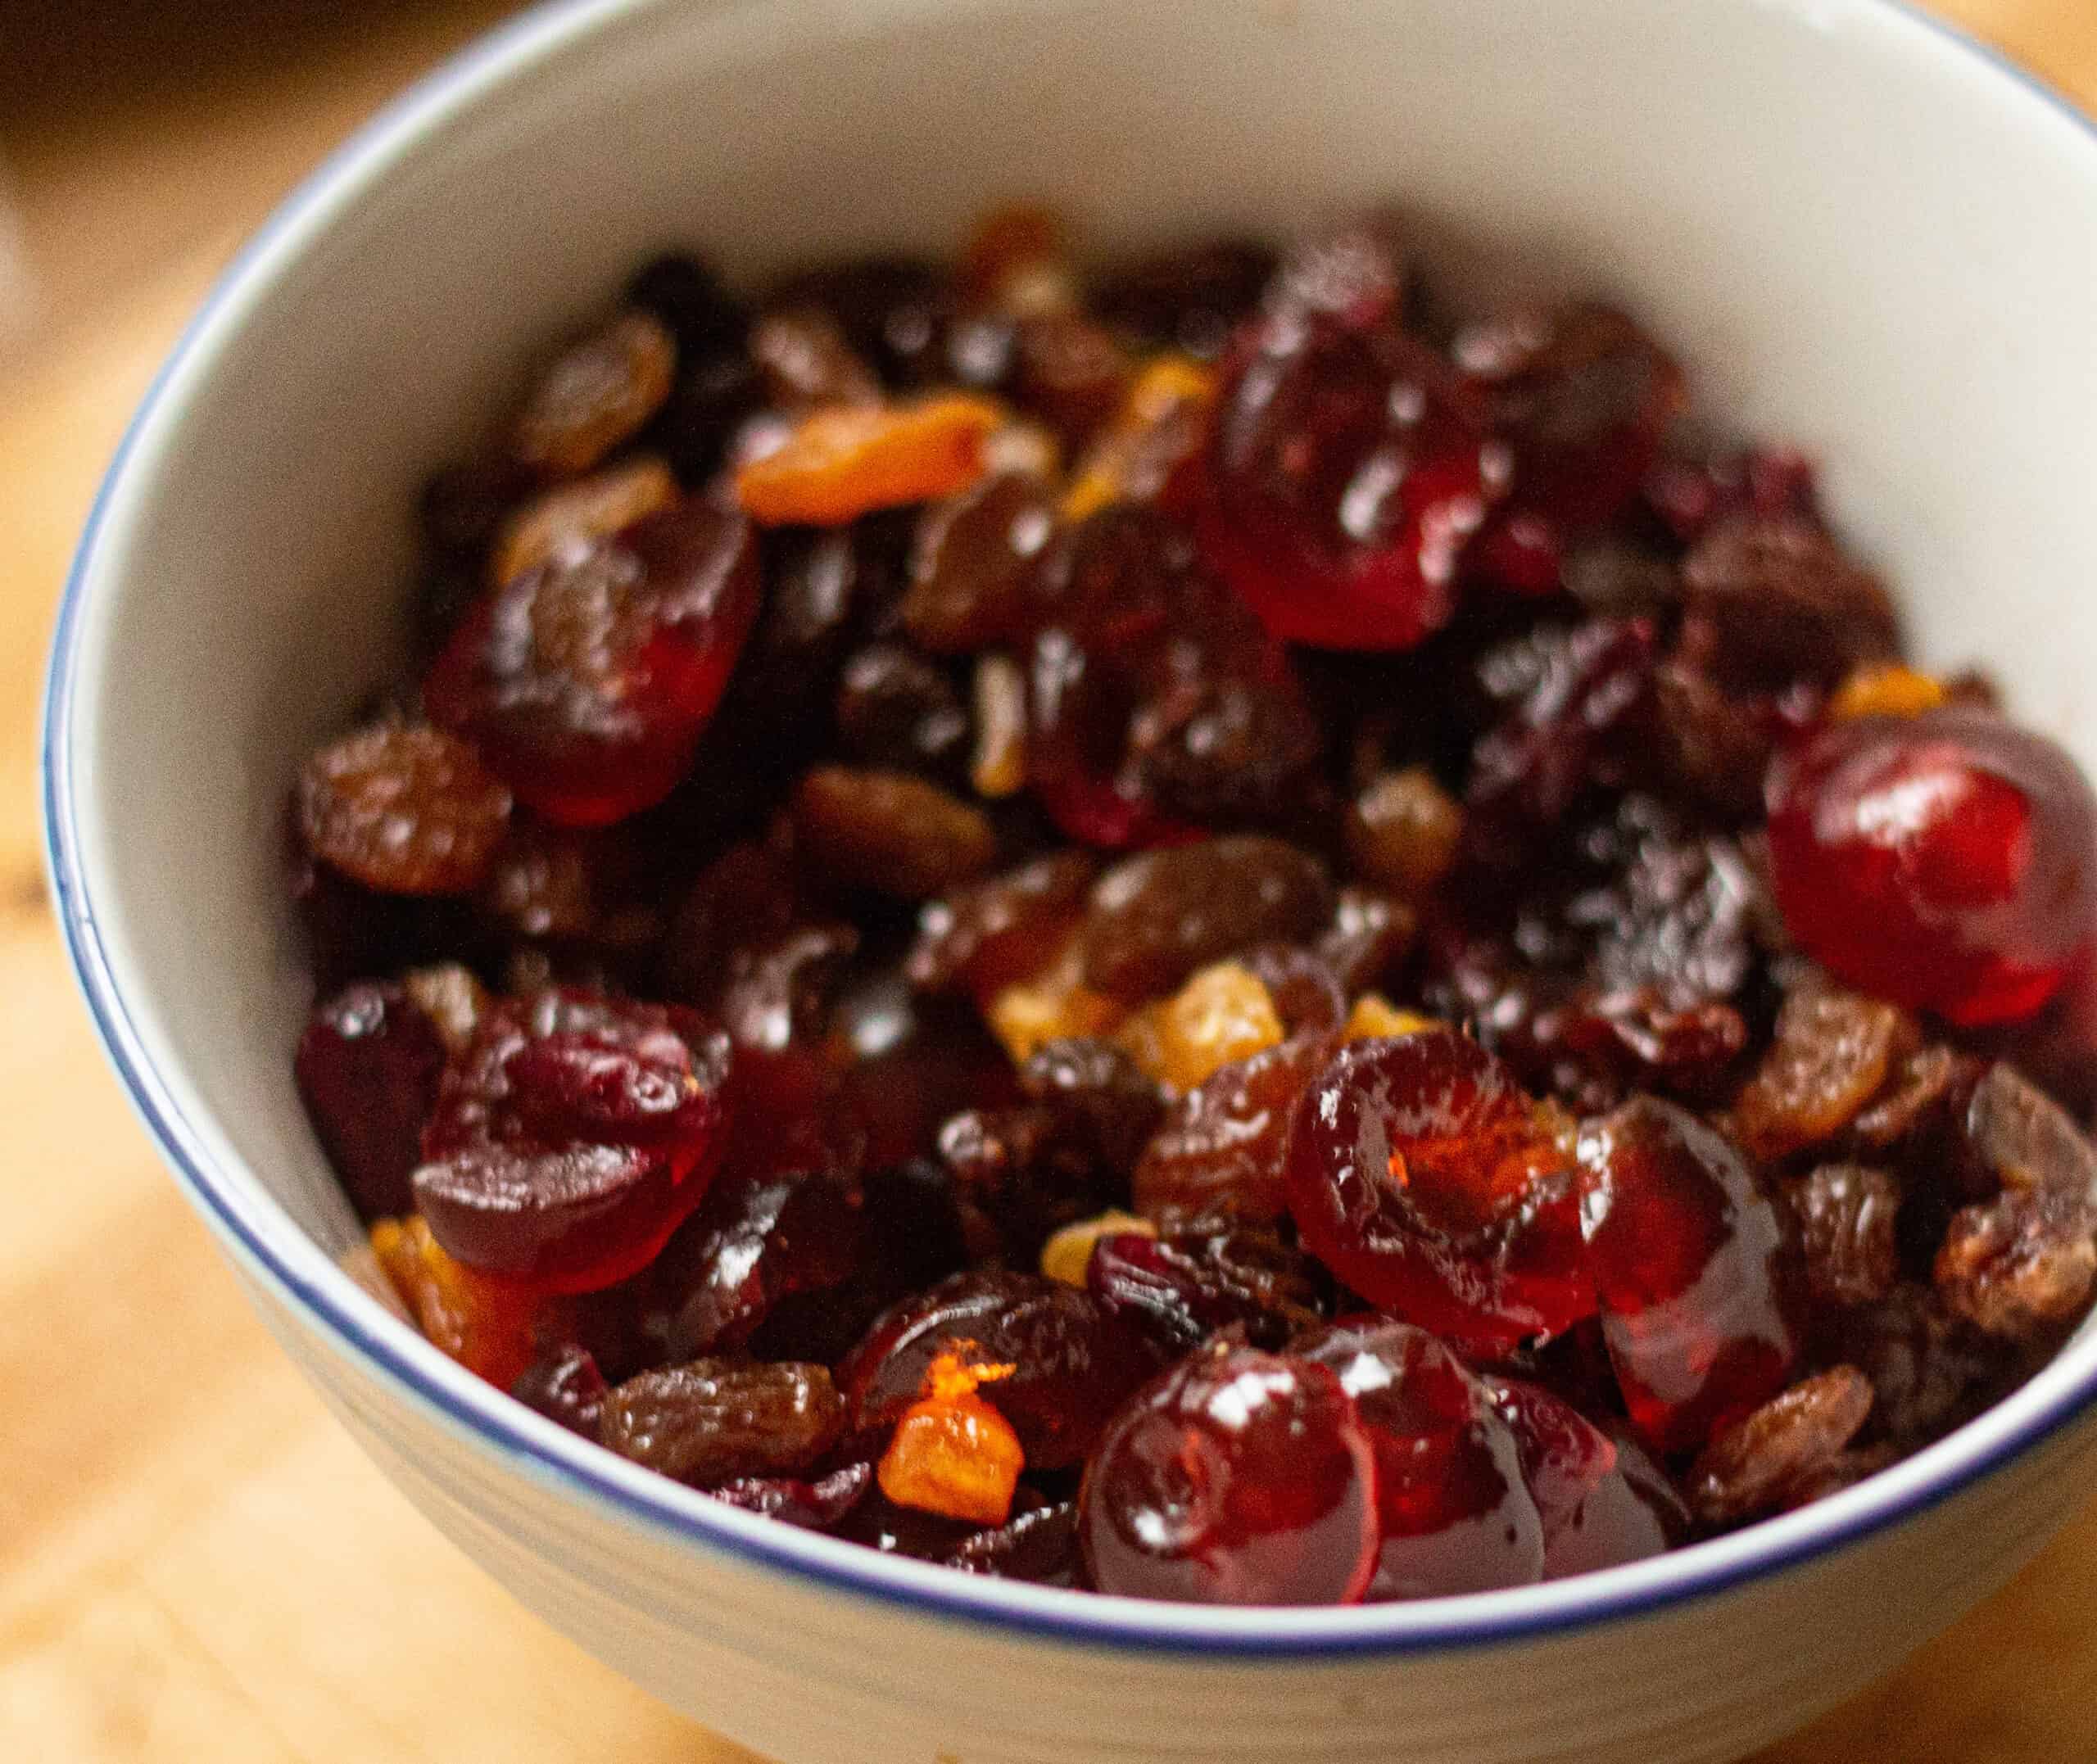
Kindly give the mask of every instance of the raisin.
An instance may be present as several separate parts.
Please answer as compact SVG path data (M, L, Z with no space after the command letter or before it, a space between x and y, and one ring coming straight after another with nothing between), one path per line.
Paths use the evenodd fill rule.
M1845 556L1820 527L1800 518L1743 517L1719 522L1701 538L1683 562L1686 649L1705 657L1715 677L1736 690L1778 690L1801 678L1832 688L1859 662L1889 658L1898 653L1899 635L1890 600L1875 577Z
M1273 250L1254 241L1226 238L1140 260L1111 270L1094 293L1098 310L1132 339L1150 347L1178 349L1202 361L1212 360L1221 353L1232 329L1256 305L1278 265Z
M970 731L968 712L952 681L938 667L902 645L878 644L860 650L847 660L840 679L836 720L841 744L852 759L868 767L921 772L942 779L958 776Z
M1347 1015L1346 993L1335 970L1321 955L1303 946L1283 943L1261 944L1243 952L1236 961L1264 988L1285 1034L1291 1036L1337 1029Z
M573 477L588 470L642 427L668 398L677 355L676 342L662 321L644 310L631 307L564 349L533 387L512 428L510 447L519 461L551 477Z
M413 895L469 893L483 877L507 827L511 793L485 768L470 746L437 728L386 723L368 727L323 748L308 761L300 777L298 821L312 854L362 885L386 893Z
M537 1359L510 1386L510 1394L528 1406L583 1437L595 1441L598 1436L605 1398L609 1387L589 1350L570 1343Z
M639 1375L608 1391L602 1403L601 1442L619 1455L679 1481L696 1484L718 1483L734 1478L792 1474L813 1466L836 1440L844 1423L844 1407L827 1369L819 1365L702 1360Z
M1068 848L995 876L965 884L924 906L920 911L917 935L905 966L912 984L930 991L963 986L983 998L1038 971L1043 949L1059 946L1078 921L1098 866L1085 852Z
M1131 364L1112 332L1097 322L1073 312L1048 312L1021 317L1014 333L1016 395L1020 401L1071 443L1081 441L1107 422L1121 405L1130 381Z
M794 795L793 814L801 849L839 881L908 899L922 899L973 879L994 864L997 853L996 830L981 811L927 781L907 773L820 767L804 774Z
M850 347L876 369L886 383L905 388L940 377L938 364L953 298L944 272L935 265L905 256L865 258L795 274L775 291L773 298L779 305L819 307L836 319Z
M1388 893L1347 884L1338 891L1331 917L1318 937L1316 950L1332 970L1343 993L1352 995L1393 983L1413 947L1418 928L1417 913L1408 903Z
M776 308L761 316L749 332L748 348L763 377L771 404L779 407L831 405L869 405L879 402L882 389L872 371L858 356L835 319L818 307L803 305Z
M1021 1088L1031 1100L1055 1110L1088 1139L1104 1165L1118 1170L1133 1168L1158 1124L1165 1106L1157 1085L1121 1048L1097 1038L1062 1038L1046 1043L1029 1057L1018 1073Z
M1446 876L1456 860L1462 838L1463 810L1439 786L1427 767L1417 766L1379 776L1357 795L1351 807L1347 821L1348 852L1356 871L1369 880L1412 898L1425 894Z
M1827 1165L1786 1185L1783 1192L1798 1226L1808 1284L1815 1300L1828 1305L1857 1305L1886 1298L1899 1278L1898 1215L1902 1197L1900 1183L1886 1171L1855 1165Z
M899 616L909 636L928 650L941 654L971 652L1029 635L1035 612L1030 585L1034 566L1056 529L1051 493L1039 480L1026 473L994 473L926 509L919 525L911 561L909 585L900 604Z
M1258 835L1237 835L1130 857L1107 873L1095 886L1081 934L1086 984L1116 997L1135 999L1166 992L1203 964L1261 942L1307 937L1325 921L1333 896L1325 866L1314 857L1281 841Z
M1852 1366L1841 1365L1801 1381L1715 1433L1699 1454L1687 1477L1692 1504L1699 1518L1710 1525L1732 1525L1785 1505L1795 1490L1828 1468L1864 1427L1874 1398L1869 1379Z
M1913 1020L1895 1007L1859 994L1809 983L1795 988L1787 997L1778 1020L1775 1039L1757 1070L1733 1101L1733 1128L1744 1148L1759 1159L1771 1160L1834 1139L1881 1088L1897 1062L1913 1049L1919 1037Z

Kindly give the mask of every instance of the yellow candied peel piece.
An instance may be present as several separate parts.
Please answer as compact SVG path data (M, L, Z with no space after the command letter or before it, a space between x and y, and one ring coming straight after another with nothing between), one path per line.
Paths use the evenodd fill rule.
M1911 717L1941 706L1947 700L1945 687L1936 678L1898 663L1862 664L1849 674L1828 703L1829 716L1838 721L1875 716Z
M1157 1008L1154 1043L1130 1047L1130 1056L1159 1080L1183 1092L1195 1088L1221 1067L1279 1043L1285 1031L1266 985L1241 964L1226 961L1198 970Z
M1004 1524L1025 1460L1023 1449L1008 1420L976 1393L979 1384L1012 1375L1012 1365L970 1364L958 1355L940 1355L927 1370L925 1396L903 1414L876 1469L882 1492L895 1504L987 1527Z
M1362 994L1354 1004L1343 1028L1343 1038L1349 1041L1365 1038L1400 1037L1444 1026L1439 1020L1396 1006L1381 995L1372 992Z
M1030 979L1006 986L993 997L985 1013L990 1028L1015 1065L1021 1065L1044 1044L1059 1038L1103 1036L1115 1029L1125 1014L1121 1004L1083 985L1081 955L1074 939L1048 966Z
M1103 1237L1132 1233L1155 1238L1158 1230L1154 1222L1118 1210L1110 1210L1098 1215L1067 1225L1051 1235L1043 1248L1039 1269L1044 1276L1080 1288L1086 1285L1087 1271L1094 1246Z
M1137 374L1116 413L1080 459L1062 502L1062 513L1070 521L1079 522L1112 503L1156 494L1162 483L1145 486L1138 481L1147 470L1162 476L1170 469L1171 455L1190 453L1215 402L1217 381L1214 369L1188 356L1170 354L1153 359ZM1184 426L1184 446L1175 450L1165 444L1164 431L1175 423Z
M1007 421L1004 409L993 400L967 394L939 394L880 405L837 405L818 408L796 421L778 447L744 463L735 473L735 496L745 513L762 525L840 526L872 511L941 498L964 490L983 473L985 442Z

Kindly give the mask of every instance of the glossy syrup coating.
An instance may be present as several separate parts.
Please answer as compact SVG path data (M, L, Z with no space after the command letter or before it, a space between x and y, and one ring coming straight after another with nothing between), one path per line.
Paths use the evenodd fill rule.
M319 989L293 1075L379 1263L428 1339L555 1423L746 1510L961 1572L1148 1596L1247 1603L1433 1597L1609 1568L1821 1499L1938 1440L2027 1379L2078 1327L2097 1291L2097 940L2090 937L2095 800L2059 749L2006 721L1985 678L1927 674L1905 657L1894 595L1832 528L1808 461L1778 445L1714 448L1666 346L1593 300L1467 313L1419 276L1402 224L1375 214L1293 246L1198 240L1099 273L1057 216L1018 208L990 216L953 266L888 256L814 265L743 296L691 256L658 258L576 332L420 502L415 664L288 771L288 861Z
M1193 1356L1143 1390L1116 1418L1089 1468L1080 1502L1080 1536L1093 1581L1103 1592L1208 1603L1291 1604L1352 1603L1364 1596L1375 1567L1378 1538L1375 1454L1353 1401L1331 1369L1302 1359L1242 1348Z
M1569 1160L1556 1126L1538 1113L1510 1070L1467 1037L1443 1028L1393 1039L1372 1039L1344 1047L1295 1102L1285 1163L1288 1205L1307 1245L1352 1287L1400 1318L1470 1342L1510 1344L1529 1334L1559 1330L1590 1314L1595 1307Z
M2048 740L1986 712L1952 707L1910 718L1870 717L1829 725L1772 771L1769 785L1769 836L1774 887L1794 936L1830 970L1869 992L1969 1024L2028 1016L2046 1002L2097 927L2097 799L2071 759Z

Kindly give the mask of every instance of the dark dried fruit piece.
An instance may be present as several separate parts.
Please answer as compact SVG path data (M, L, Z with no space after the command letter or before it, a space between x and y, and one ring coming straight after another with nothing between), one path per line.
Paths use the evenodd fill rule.
M1864 1427L1873 1403L1870 1381L1853 1366L1840 1365L1800 1382L1714 1434L1699 1454L1688 1475L1687 1487L1696 1516L1707 1525L1732 1525L1789 1504L1800 1489L1826 1472Z
M620 1455L677 1480L700 1486L749 1477L790 1475L812 1466L836 1441L844 1423L844 1406L826 1367L795 1363L761 1364L700 1359L688 1364L641 1374L611 1389L602 1400L601 1443Z
M1368 880L1413 898L1426 893L1445 877L1456 860L1462 837L1464 813L1425 767L1416 766L1379 775L1357 794L1350 808L1347 825L1348 852L1356 870Z
M1115 1419L1091 1464L1082 1490L1080 1525L1087 1564L1099 1590L1123 1595L1230 1604L1347 1603L1361 1599L1375 1565L1378 1540L1375 1457L1355 1406L1331 1369L1302 1359L1240 1348L1193 1357L1139 1393Z
M1053 1040L1035 1051L1021 1066L1018 1078L1022 1090L1031 1100L1051 1107L1071 1123L1073 1135L1089 1138L1105 1166L1120 1170L1133 1167L1157 1125L1165 1106L1157 1082L1140 1069L1124 1050L1107 1041L1074 1038Z
M1542 1572L1546 1539L1539 1512L1525 1485L1516 1439L1488 1388L1435 1337L1404 1323L1370 1318L1345 1320L1297 1341L1293 1352L1332 1369L1352 1399L1376 1456L1379 1541L1376 1571L1366 1594L1370 1601L1454 1594L1533 1582Z
M1294 1105L1285 1164L1288 1202L1307 1246L1352 1288L1399 1318L1469 1342L1507 1346L1531 1334L1558 1332L1592 1313L1594 1305L1569 1157L1557 1127L1518 1087L1510 1070L1470 1039L1444 1028L1393 1039L1371 1039L1344 1047Z
M510 449L519 461L551 477L573 477L587 470L643 427L668 398L677 360L677 345L666 325L645 310L631 308L564 349L534 386L512 428Z
M1276 254L1265 244L1247 240L1224 239L1141 260L1111 271L1094 291L1095 305L1109 321L1144 346L1180 350L1202 360L1212 360L1221 351L1233 328L1257 303L1278 265Z
M1773 769L1767 785L1773 882L1789 929L1804 949L1837 975L1874 994L1971 1024L2013 1020L2032 1014L2054 994L2097 926L2097 798L2069 756L2052 742L1985 712L1947 708L1909 718L1868 718L1831 725Z
M842 1522L866 1496L874 1484L874 1466L863 1462L849 1464L815 1481L782 1477L738 1477L705 1490L712 1497L742 1509L808 1529L827 1531Z
M1744 1150L1768 1161L1834 1139L1882 1088L1895 1063L1914 1048L1919 1032L1905 1012L1879 1000L1809 981L1792 989L1778 1015L1774 1040L1755 1073L1733 1101L1733 1129Z
M604 1400L609 1389L594 1356L585 1348L570 1343L540 1357L510 1386L510 1395L529 1407L585 1438L595 1441L598 1436Z
M367 1220L404 1214L412 1204L410 1178L419 1160L422 1129L436 1101L446 1059L446 1043L433 1020L396 985L360 981L317 1005L300 1040L293 1068L300 1093L324 1150L360 1216Z
M1109 1311L1130 1318L1170 1356L1187 1352L1219 1332L1235 1328L1252 1346L1276 1350L1322 1319L1326 1293L1314 1263L1268 1228L1225 1218L1198 1222L1161 1237L1128 1232L1102 1237L1095 1244L1086 1275L1087 1287Z
M469 893L481 881L508 827L511 794L482 763L470 746L437 728L387 722L360 730L317 751L301 771L297 794L298 820L307 848L315 857L366 887L394 894L425 895Z
M1389 894L1349 885L1339 889L1331 918L1316 940L1316 952L1333 972L1343 991L1350 997L1392 984L1413 947L1418 929L1418 917L1411 905Z
M1749 517L1721 522L1700 540L1683 562L1683 577L1687 619L1683 647L1725 686L1736 692L1778 691L1801 678L1832 688L1858 663L1898 655L1899 634L1890 599L1876 577L1847 558L1818 523L1793 517Z
M934 992L960 985L984 999L1042 969L1044 953L1060 947L1080 918L1098 865L1088 853L1067 848L1006 872L964 885L925 905L920 911L917 939L905 962L912 984Z
M1175 1102L1135 1166L1132 1187L1135 1205L1147 1216L1161 1220L1221 1210L1254 1220L1280 1217L1289 1205L1284 1184L1284 1156L1291 1115L1299 1097L1329 1060L1333 1044L1326 1037L1304 1034L1225 1066Z
M922 899L973 879L994 864L997 853L996 830L981 811L926 780L906 773L819 767L804 774L794 795L793 816L800 848L838 881L908 899Z
M1897 1180L1888 1172L1860 1165L1826 1165L1784 1186L1784 1194L1797 1224L1808 1286L1814 1299L1823 1305L1859 1305L1885 1298L1891 1291L1900 1273L1897 1220L1903 1193Z
M524 803L559 825L603 825L662 799L684 774L754 618L759 595L754 548L746 523L693 498L611 536L577 548L490 592L462 621L424 681L424 696L433 720L471 741Z
M1078 1288L1032 1273L970 1272L954 1276L905 1301L882 1318L840 1372L856 1433L885 1432L922 1393L933 1362L944 1355L961 1355L971 1363L1012 1366L1012 1374L981 1385L980 1394L1013 1424L1031 1470L1048 1471L1076 1464L1088 1455L1114 1410L1154 1370L1157 1363L1139 1334Z
M1050 488L1029 473L996 473L926 510L918 527L910 565L910 581L898 608L904 628L916 642L937 654L968 653L1028 636L1037 611L1029 586L1035 564L1055 531L1056 516Z
M971 732L967 709L952 679L926 658L901 644L876 644L849 657L840 677L836 710L838 735L846 753L861 766L926 773L940 777L958 776Z
M1169 992L1197 969L1234 951L1268 941L1290 941L1313 934L1329 915L1333 896L1325 869L1315 857L1282 841L1259 835L1239 835L1145 853L1118 864L1096 884L1080 936L1086 984L1116 997L1135 1000Z
M1796 1269L1778 1217L1734 1147L1686 1109L1641 1097L1583 1129L1579 1142L1582 1221L1610 1352L1633 1426L1659 1451L1684 1450L1781 1390L1799 1356L1803 1320Z
M749 353L762 373L771 405L782 408L832 404L870 404L880 401L882 389L872 371L857 355L835 319L819 307L801 305L777 307L763 314L751 328L748 341Z
M1002 1527L977 1533L966 1540L946 1560L946 1566L967 1572L1062 1588L1083 1585L1084 1568L1080 1549L1076 1503L1065 1501L1019 1513Z

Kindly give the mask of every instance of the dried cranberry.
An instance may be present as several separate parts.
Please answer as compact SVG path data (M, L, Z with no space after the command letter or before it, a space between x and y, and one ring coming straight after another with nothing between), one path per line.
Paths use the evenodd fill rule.
M570 1344L541 1357L511 1386L511 1395L538 1413L587 1439L596 1440L608 1386L594 1356L585 1348Z
M1333 1369L1356 1405L1376 1456L1379 1544L1376 1572L1366 1595L1370 1601L1456 1594L1533 1582L1543 1570L1545 1536L1538 1508L1526 1488L1517 1441L1487 1386L1434 1337L1405 1323L1368 1318L1346 1320L1295 1343L1294 1352Z
M353 984L316 1006L299 1043L294 1069L299 1091L319 1137L352 1204L365 1219L401 1215L413 1204L410 1179L420 1159L420 1134L436 1100L446 1065L446 1045L435 1024L397 985L365 982Z
M555 1291L582 1292L611 1285L645 1264L701 1198L722 1151L730 1054L727 1038L688 1011L549 991L524 1005L491 1011L471 1046L450 1062L423 1138L424 1164L414 1178L417 1203L443 1247L469 1265Z
M874 1483L874 1466L863 1462L849 1464L813 1482L790 1477L751 1477L731 1479L705 1491L728 1504L807 1529L826 1531L839 1524L863 1499Z
M1794 1256L1771 1203L1759 1192L1741 1155L1723 1138L1680 1106L1642 1097L1583 1129L1579 1144L1582 1220L1610 1353L1634 1427L1660 1450L1684 1450L1781 1390L1799 1355L1802 1318Z
M1050 1470L1080 1463L1091 1450L1113 1411L1153 1370L1157 1363L1139 1333L1079 1289L1034 1274L972 1272L956 1275L901 1305L883 1318L840 1372L856 1431L889 1429L921 1395L931 1364L943 1353L1015 1368L1011 1374L983 1384L978 1393L1002 1412L1019 1435L1030 1470Z
M1824 1471L1863 1427L1873 1401L1873 1386L1863 1373L1845 1364L1803 1380L1716 1432L1701 1450L1689 1473L1687 1486L1698 1517L1710 1525L1732 1524L1783 1506L1795 1488Z
M1279 638L1342 649L1411 648L1452 613L1462 551L1505 489L1509 463L1453 370L1396 323L1402 274L1374 240L1359 234L1297 257L1227 351L1198 528L1205 558Z
M1354 1404L1332 1370L1309 1361L1241 1348L1192 1358L1140 1391L1115 1418L1090 1466L1080 1498L1080 1530L1088 1567L1099 1590L1124 1595L1227 1604L1346 1603L1362 1598L1377 1562L1377 1458Z
M1333 1044L1325 1037L1307 1034L1225 1066L1173 1104L1135 1167L1132 1190L1136 1205L1148 1217L1191 1216L1218 1209L1251 1219L1279 1217L1287 1209L1283 1164L1290 1117L1298 1099L1329 1059Z
M1558 1139L1502 1064L1466 1037L1441 1029L1393 1040L1370 1040L1344 1047L1295 1103L1285 1164L1288 1200L1306 1244L1352 1288L1402 1319L1472 1342L1510 1345L1526 1335L1560 1331L1593 1310L1569 1160Z
M1832 725L1773 769L1769 783L1769 839L1775 893L1793 936L1831 970L1867 991L1969 1024L2027 1016L2049 999L2097 925L2097 799L2069 757L2051 742L1984 712L1948 708L1908 719L1866 718Z
M1517 1450L1523 1482L1538 1509L1546 1550L1579 1520L1583 1506L1617 1468L1619 1453L1610 1438L1570 1404L1538 1383L1501 1375L1487 1375L1481 1380L1498 1413L1511 1432Z
M559 825L595 825L616 821L664 797L684 773L751 626L759 603L754 552L745 523L695 499L564 554L493 590L464 620L425 680L424 694L432 719L470 740L524 803Z
M1221 1329L1237 1327L1253 1346L1276 1350L1320 1320L1325 1306L1323 1284L1308 1257L1281 1241L1271 1229L1225 1219L1198 1223L1160 1238L1130 1232L1103 1237L1095 1244L1086 1275L1088 1289L1110 1312L1129 1318L1170 1354L1184 1353Z

